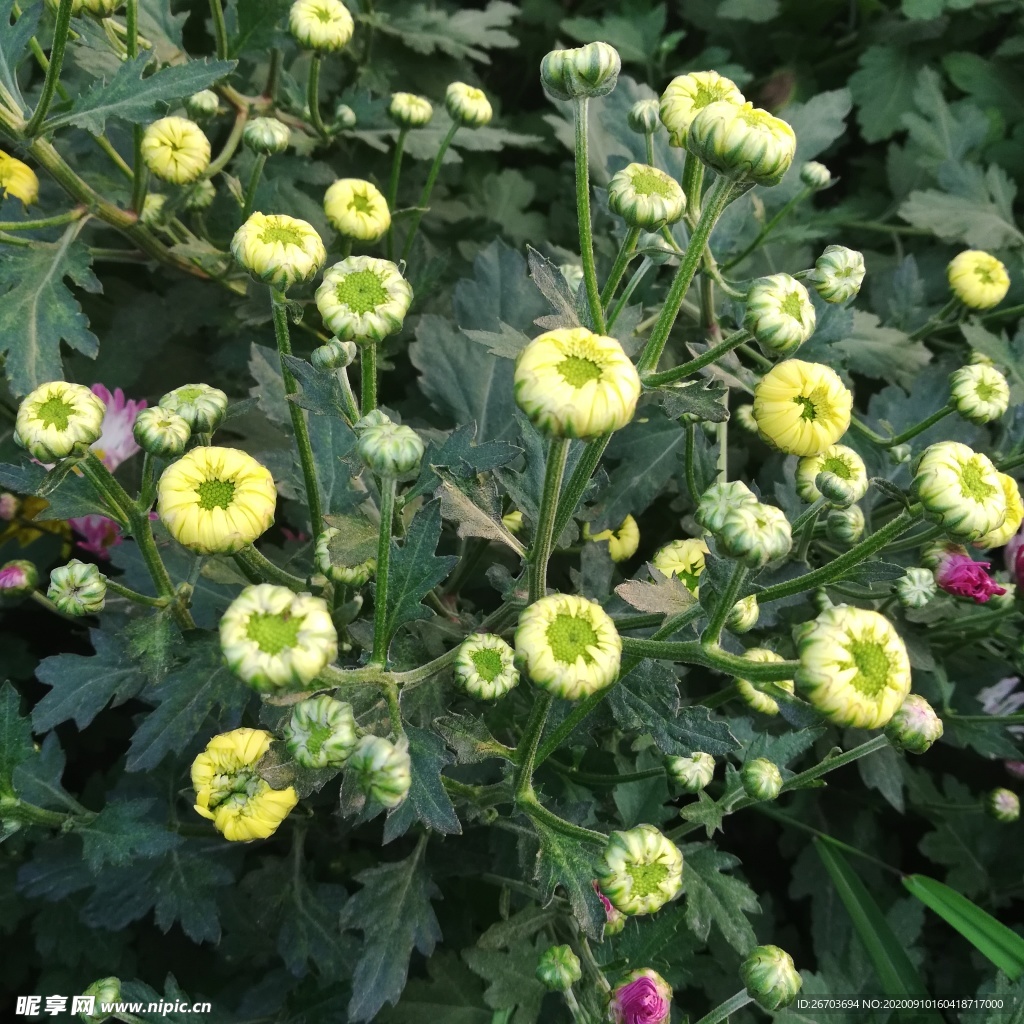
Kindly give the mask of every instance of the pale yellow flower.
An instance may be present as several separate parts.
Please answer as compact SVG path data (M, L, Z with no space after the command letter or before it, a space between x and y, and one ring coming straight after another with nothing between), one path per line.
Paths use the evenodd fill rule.
M473 128L485 126L491 121L493 114L491 105L485 93L480 89L461 82L453 82L447 87L445 101L446 109L452 120L460 125Z
M15 425L14 440L41 462L50 463L70 455L77 446L88 447L100 438L106 409L105 403L87 387L63 381L51 381L36 388L20 402Z
M459 648L453 670L456 682L470 695L481 700L494 700L507 695L519 682L519 673L515 665L515 651L497 635L474 633L465 638Z
M678 182L666 173L654 167L639 163L632 163L614 175L608 185L609 208L624 219L628 225L655 232L665 225L674 223L682 217L686 208L686 197Z
M668 902L678 897L682 891L683 857L677 846L652 825L642 824L627 831L613 832L596 866L597 879L601 890L611 903L624 914L639 915L654 913Z
M609 554L613 562L619 562L627 560L635 554L639 546L640 536L639 527L632 515L628 515L616 530L607 529L596 534L591 534L589 524L584 524L583 536L585 540L596 542L608 541Z
M318 233L307 221L285 215L266 215L255 211L234 235L230 248L236 261L254 277L275 288L283 289L312 280L326 261L326 249Z
M349 11L340 0L298 0L291 7L289 15L289 30L298 43L305 48L321 52L333 52L343 49L350 41L354 32L354 21Z
M928 446L922 456L911 486L928 517L941 526L950 536L959 541L977 541L1000 528L1007 518L1007 499L998 473L988 457L959 442L947 441Z
M211 148L209 140L197 124L185 117L169 116L156 121L145 129L142 144L142 157L149 170L158 178L179 185L188 184L197 180L208 167L211 157Z
M1018 532L1024 519L1024 505L1017 482L1009 475L997 471L997 476L1002 488L1006 504L1006 517L1002 525L979 538L974 542L974 546L983 549L1002 547Z
M971 422L982 425L1000 418L1007 410L1010 398L1010 389L1003 374L993 366L982 363L965 365L952 373L950 377L950 400L959 415Z
M699 595L698 580L705 567L705 556L710 553L706 542L701 538L687 538L673 541L659 549L652 560L652 564L663 574L680 578L689 591L695 596Z
M27 206L36 202L38 198L39 184L38 178L30 166L0 150L0 187L5 197L9 195L13 196L21 201L23 205Z
M400 331L413 299L413 290L394 263L369 256L355 256L346 258L328 269L316 293L316 304L325 323L338 338L367 342L377 342Z
M733 180L749 182L763 186L777 185L791 165L796 152L796 136L788 123L748 103L738 106L731 102L714 102L704 108L693 118L686 141L686 148L718 173Z
M835 444L814 456L806 456L798 461L795 477L796 491L805 502L812 503L823 496L816 483L819 474L825 473L834 478L825 482L831 493L827 497L834 502L849 505L861 500L868 490L869 482L866 466L858 453L845 445Z
M391 119L401 127L410 128L421 127L429 123L433 115L433 108L431 104L426 98L407 92L397 92L392 95L388 112Z
M325 195L323 205L326 216L332 227L342 236L364 242L372 242L382 237L390 227L391 217L385 197L374 184L361 179L347 178L337 180L329 187Z
M1009 289L1010 279L1004 263L985 251L967 250L957 255L948 265L947 272L949 284L955 296L969 308L981 310L989 309L999 304L1005 297Z
M696 115L707 106L715 102L728 102L738 106L746 102L743 94L731 80L713 71L686 74L673 79L662 94L660 102L660 117L669 134L670 144L676 147L684 147L691 124Z
M752 708L767 715L777 715L779 711L779 706L776 700L759 689L759 684L737 677L736 684L741 697ZM773 651L763 648L752 648L745 651L742 656L748 660L759 663L774 663L784 661L782 657ZM790 693L794 693L795 685L792 679L777 682L773 684Z

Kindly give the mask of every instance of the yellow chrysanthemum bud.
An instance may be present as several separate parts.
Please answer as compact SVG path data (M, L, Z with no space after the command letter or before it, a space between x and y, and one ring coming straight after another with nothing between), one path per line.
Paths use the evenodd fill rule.
M38 198L39 184L38 178L33 170L27 164L0 150L0 187L5 197L9 195L13 196L21 201L23 205L27 206L36 202Z
M821 298L827 302L835 304L848 302L858 294L866 274L866 269L863 256L860 252L838 245L829 245L816 261L814 270L808 275L808 279Z
M142 209L139 214L140 223L149 228L162 228L166 226L168 212L166 208L167 197L159 193L151 192L146 195Z
M226 393L219 389L203 383L184 385L165 394L159 401L159 408L176 414L185 420L192 431L199 433L212 433L219 427L227 411L228 399Z
M522 512L518 510L513 510L502 517L502 524L512 535L518 535L522 530L524 525L524 521Z
M895 582L894 589L897 597L902 607L910 609L919 609L925 607L937 592L937 586L931 569L920 567L912 567L907 569L906 574Z
M199 554L235 553L254 541L273 524L277 490L270 472L248 454L231 448L201 446L193 449L165 470L158 484L157 512L166 529L182 545Z
M406 426L391 423L369 427L359 435L357 446L358 453L364 462L376 476L386 479L403 478L417 475L425 449L424 444L414 430Z
M695 515L696 521L705 529L713 533L721 528L726 515L734 508L742 506L759 506L758 499L742 481L730 481L726 483L717 483L712 485L701 495Z
M780 712L778 702L759 689L759 684L737 677L736 684L741 697L751 708L767 715L776 715ZM759 663L773 663L785 660L775 652L764 648L750 648L743 653L743 657L748 660ZM774 684L792 694L796 688L793 680L784 680Z
M267 731L239 728L213 737L203 752L196 757L191 768L192 785L196 793L195 811L203 817L213 821L215 827L228 841L247 841L266 838L272 835L298 802L298 796L293 787L275 791L257 772L257 764L271 746L272 737Z
M753 412L760 436L768 443L786 453L801 456L817 455L838 441L849 427L853 401L852 396L835 371L824 365L790 358L769 370L755 388Z
M338 650L337 634L327 605L321 598L295 593L285 587L267 584L246 587L224 613L219 626L221 647L227 664L238 677L258 691L273 691L288 687L300 688L312 682L328 663L336 658Z
M974 546L983 549L1002 547L1017 533L1024 521L1024 505L1017 482L1007 474L996 472L1001 485L1006 503L1006 518L1001 526L974 541Z
M354 362L358 354L358 348L352 341L346 341L334 337L327 343L313 350L310 357L311 364L321 370L333 370L345 368Z
M354 776L360 789L369 797L388 809L392 809L403 803L408 794L411 783L411 764L407 742L403 740L396 744L385 738L367 734L361 738L346 764L346 770Z
M256 279L278 289L283 289L312 280L326 261L326 251L322 240L314 228L306 221L285 215L266 215L255 211L238 230L232 239L231 250L236 261Z
M515 652L506 642L496 635L475 633L467 636L460 646L453 668L456 681L469 695L481 700L493 700L506 696L519 682L519 674L515 664Z
M765 758L756 758L742 765L740 773L740 780L745 793L751 799L765 802L775 800L781 792L783 784L781 773L776 765L771 761Z
M137 415L133 428L133 435L136 442L145 453L166 457L175 457L183 453L191 435L189 423L177 413L158 406L141 410Z
M674 78L666 88L660 99L660 117L668 132L671 146L685 148L690 127L697 114L712 103L725 102L740 106L745 103L745 98L735 83L713 71L691 73Z
M637 102L633 105L627 115L627 123L631 130L638 134L654 134L660 126L659 103L658 99L645 99Z
M614 683L619 671L622 643L612 620L598 604L580 597L556 594L539 599L521 613L515 636L516 660L535 685L559 697L575 700L606 688Z
M270 117L258 117L247 122L243 131L243 143L254 153L267 156L280 154L288 149L290 138L290 132L287 126L276 118Z
M301 702L295 706L282 732L282 738L289 753L300 766L310 769L321 769L343 765L354 751L359 735L351 705L326 695L320 695Z
M640 393L640 380L634 365L615 338L598 335L581 328L557 329L541 335L529 344L517 358L514 380L516 402L540 431L548 435L592 439L620 429L632 420Z
M318 535L315 546L314 561L317 570L333 582L355 587L359 587L366 583L376 571L376 557L369 557L358 564L352 566L341 564L332 555L331 549L332 541L341 535L341 530L330 526Z
M763 351L769 355L789 355L812 336L816 325L816 314L807 292L801 283L788 274L780 273L755 280L747 293L744 326L753 336Z
M696 751L688 756L670 756L666 758L666 770L669 776L680 788L689 793L696 793L706 788L714 778L715 761L712 755L705 752Z
M982 425L1000 418L1008 408L1010 396L1009 387L1003 374L992 366L983 364L968 364L954 371L950 377L950 400L960 416L973 423Z
M857 505L831 509L826 519L826 534L831 541L846 544L854 544L862 537L865 527L865 518L862 509Z
M431 104L426 98L407 92L397 92L392 95L388 111L389 116L394 123L401 127L410 128L422 127L429 123L433 115L433 108Z
M1009 291L1010 279L1004 264L995 257L985 251L967 250L954 257L947 269L948 282L954 294L963 304L972 309L987 310L999 304Z
M1013 791L1003 788L997 788L986 794L983 804L986 811L994 820L1003 823L1014 823L1020 818L1020 799Z
M695 116L689 130L686 147L704 163L726 178L772 187L779 183L791 165L796 152L796 137L791 127L784 121L748 103L738 106L731 102L717 102L708 105Z
M922 456L912 483L913 492L924 508L925 514L956 540L969 542L978 540L1002 526L1007 516L1006 496L998 472L986 455L975 452L963 443L948 441L929 446Z
M736 423L743 429L754 434L758 433L756 420L753 415L753 406L749 403L744 403L736 407L733 413Z
M621 59L617 50L608 43L597 41L575 48L549 51L542 59L540 67L540 76L543 88L548 95L555 99L564 101L605 96L615 89L621 68Z
M943 723L927 700L918 695L910 693L903 704L886 726L885 733L891 744L897 749L916 754L924 754L944 733Z
M104 402L85 386L61 381L52 381L39 386L25 397L19 405L14 432L14 440L40 462L53 462L68 456L78 445L85 449L99 439L106 410Z
M597 877L601 890L617 910L629 915L653 914L668 902L678 897L682 891L683 856L677 847L653 825L643 824L626 831L613 832L596 866Z
M652 561L653 566L667 576L678 577L695 597L699 595L698 580L705 567L705 557L709 552L706 542L701 538L688 538L670 542L657 551Z
M174 184L183 185L197 180L208 167L211 157L210 142L199 126L189 119L176 116L170 116L158 120L147 127L143 135L142 156L147 167L156 177Z
M183 103L190 118L196 121L209 120L217 115L219 108L219 99L215 91L207 89L191 95Z
M755 595L750 595L737 602L730 611L726 619L725 628L736 634L741 634L749 631L757 624L760 613L759 605Z
M81 994L88 999L92 998L93 1013L80 1011L77 1018L86 1024L102 1024L111 1019L110 1015L102 1009L102 1004L116 1003L121 1001L121 982L119 978L113 976L95 980Z
M340 0L298 0L291 7L289 15L289 30L301 47L323 53L339 51L345 48L354 34L354 21L349 11Z
M754 505L744 504L731 508L723 518L720 527L713 532L720 550L729 557L736 559L749 568L760 568L787 555L791 549L792 541L790 524L781 510L773 506L758 503Z
M686 196L677 181L659 169L640 163L632 163L614 175L609 182L608 197L610 209L624 219L629 226L642 228L649 231L656 231L667 224L675 223L683 216L686 206Z
M802 979L788 953L775 945L755 946L741 966L740 972L743 982L749 993L761 1007L773 1013L787 1006L794 1000L802 985Z
M386 233L391 223L391 217L385 197L373 183L360 179L348 178L335 181L328 189L325 195L323 205L327 219L336 232L343 237L365 242L374 242Z
M800 167L800 177L802 184L815 191L821 191L830 187L833 183L832 175L828 168L820 162L810 161Z
M106 579L95 564L83 562L77 559L73 559L65 565L56 568L51 571L47 597L65 615L81 616L98 614L104 607L107 590Z
M476 128L486 126L492 120L493 112L492 107L485 93L480 89L461 82L453 82L447 87L445 99L446 110L453 121L464 127Z
M797 640L800 665L796 675L796 685L824 715L836 724L870 729L883 727L901 706L910 690L911 676L909 659L903 642L891 624L879 612L840 605L826 610L801 628Z
M365 256L347 257L328 269L316 293L317 306L326 325L340 339L362 342L378 342L400 331L413 298L413 290L395 264L386 260Z
M632 515L628 515L616 530L607 529L596 534L591 534L589 524L584 524L584 539L593 542L608 541L609 554L613 562L620 562L631 558L636 552L639 546L640 536L639 528Z
M828 491L827 498L838 505L850 505L861 500L868 490L869 482L866 466L858 453L845 445L835 444L816 455L804 457L798 461L795 477L796 490L801 499L810 504L824 496L817 482L819 474L827 474L831 478L822 481Z
M355 127L357 123L357 116L350 106L340 102L335 109L332 125L332 130L339 131L349 130Z

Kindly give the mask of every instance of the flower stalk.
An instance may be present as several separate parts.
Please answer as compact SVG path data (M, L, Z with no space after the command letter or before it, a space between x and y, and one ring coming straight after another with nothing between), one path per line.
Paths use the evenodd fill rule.
M370 661L373 665L385 666L387 659L387 608L389 565L391 549L392 524L394 516L397 481L394 477L380 478L380 521L378 539L376 577L376 587L374 599L374 631L373 648Z
M418 229L424 213L426 212L431 195L442 166L445 155L461 125L458 121L454 121L442 141L419 198L416 211L413 215L408 234L402 250L400 260L407 261Z
M593 248L590 200L588 124L588 96L576 97L573 105L574 119L576 196L581 258L584 274L584 282L594 331L603 335L606 330L603 304L598 286Z
M52 46L41 95L34 112L25 128L25 135L30 138L38 135L58 86L68 37L73 6L73 0L61 0L57 12Z

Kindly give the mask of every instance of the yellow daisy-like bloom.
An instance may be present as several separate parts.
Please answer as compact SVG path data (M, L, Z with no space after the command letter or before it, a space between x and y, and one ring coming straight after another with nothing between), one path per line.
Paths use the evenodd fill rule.
M473 633L467 636L459 647L453 670L456 682L470 695L481 700L494 700L506 696L519 682L519 673L515 665L515 651L497 635Z
M713 71L689 73L673 79L662 94L660 104L660 117L669 134L670 146L685 147L690 125L697 114L713 102L728 102L738 106L745 104L745 98L735 83Z
M552 595L538 600L521 612L515 636L516 660L535 685L559 697L575 700L606 688L615 682L620 666L622 643L612 620L598 604L578 596Z
M608 541L609 554L613 562L619 562L627 560L635 554L639 546L640 536L639 527L632 515L628 515L616 530L607 529L596 534L591 534L589 524L584 524L584 539L593 542Z
M580 328L553 330L541 335L523 349L516 361L514 384L516 402L540 431L548 435L591 439L620 429L632 420L641 388L637 371L617 340Z
M983 310L989 309L999 304L1008 292L1010 281L1006 268L1002 262L987 252L974 250L967 250L957 255L948 265L947 274L949 284L955 296L969 308Z
M23 205L27 206L36 202L38 198L39 184L38 178L33 170L28 165L0 150L0 187L5 197L9 195L13 196L21 201Z
M485 93L480 89L461 82L453 82L447 87L445 99L446 110L453 121L462 126L472 128L483 127L490 123L493 115L492 107Z
M788 123L748 103L738 106L730 102L717 102L708 105L697 114L690 126L686 144L688 150L720 174L737 181L745 181L764 186L773 186L779 183L791 165L796 152L796 136Z
M688 538L671 542L663 547L655 554L652 563L659 571L668 576L678 577L695 597L699 595L698 580L705 567L705 556L710 553L706 542L700 538Z
M1005 413L1009 405L1010 393L1008 384L1002 373L990 365L981 363L965 365L953 372L950 377L950 400L960 416L973 423L983 425L999 418Z
M776 700L760 690L757 684L737 677L736 684L741 697L751 708L767 715L777 715L779 711L779 706ZM782 657L773 651L763 648L752 648L745 651L742 656L748 660L759 663L771 663L785 661ZM774 684L791 694L795 692L795 685L793 680L783 680Z
M291 6L289 16L289 30L301 47L321 52L333 52L343 49L350 41L354 32L354 21L349 11L340 0L299 0Z
M923 506L927 516L942 527L950 536L959 541L976 541L1002 527L1007 515L1007 502L1000 476L988 457L961 443L949 441L930 445L922 456L912 483L914 494Z
M328 269L316 294L317 307L330 330L340 339L368 342L377 342L400 331L413 299L413 290L393 262L368 256L347 257Z
M337 232L344 237L366 242L376 241L386 233L391 223L391 217L385 197L372 183L361 179L348 178L335 181L326 192L323 205L328 221Z
M158 178L179 185L188 184L197 180L208 167L211 157L211 148L209 140L197 124L186 118L170 115L153 123L145 129L142 144L142 157L150 171Z
M195 812L213 822L218 831L229 841L249 841L271 837L299 800L294 788L275 790L257 774L256 765L271 746L272 736L267 731L241 728L213 737L203 752L196 757L191 768L192 785L196 792Z
M760 435L764 440L785 453L801 456L818 455L834 444L844 435L850 424L853 398L835 371L824 365L791 358L776 365L761 380L755 388L753 414Z
M797 465L795 480L797 493L805 502L813 503L823 496L816 483L819 474L828 473L833 479L823 482L830 492L827 496L830 501L849 505L861 500L868 490L869 482L866 466L858 453L849 447L839 444L830 446L820 453L800 459Z
M326 261L326 249L318 233L307 221L285 215L266 215L255 211L238 230L232 239L231 250L236 261L257 279L275 288L282 289L312 280Z
M861 728L882 728L901 706L910 690L911 682L910 662L904 644L889 621L875 611L840 605L828 609L802 627L797 638L800 665L796 675L796 684L814 706L836 724Z
M678 182L663 171L645 164L632 163L614 175L608 185L609 208L624 219L628 225L654 232L667 224L676 223L683 215L686 208L686 197Z
M158 484L157 512L164 525L175 539L185 547L200 554L235 553L254 541L273 524L277 490L270 472L245 452L229 448L202 446L192 450L165 470Z
M323 599L306 594L296 594L287 588L270 584L261 584L245 588L224 613L219 628L221 647L228 665L238 677L258 691L272 691L286 687L301 688L316 678L326 665L338 656L338 636L328 608Z
M392 95L388 111L389 117L400 127L409 128L422 127L429 123L433 115L433 106L426 98L407 92L397 92Z
M40 386L28 394L20 403L15 423L14 440L40 461L49 463L68 456L78 444L87 448L99 439L106 410L105 403L87 387L63 381L51 381Z
M642 824L627 831L613 832L596 866L597 879L601 890L614 907L625 914L638 915L654 913L668 902L678 897L682 891L683 857L677 846L652 825Z
M1018 532L1024 519L1024 506L1017 482L1006 474L997 472L997 476L1002 487L1006 505L1006 517L1002 525L986 534L974 542L974 546L983 549L989 549L1003 546Z

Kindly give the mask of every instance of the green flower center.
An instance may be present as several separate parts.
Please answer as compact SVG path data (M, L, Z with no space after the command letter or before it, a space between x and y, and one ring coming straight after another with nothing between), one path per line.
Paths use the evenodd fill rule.
M249 617L246 628L247 637L256 643L261 652L275 656L285 650L296 646L298 632L303 620L301 617L292 617L286 614L255 613Z
M728 95L726 90L718 87L710 87L702 83L698 87L692 102L694 111L700 110L714 102L723 101L727 99Z
M471 659L478 675L488 683L492 682L503 672L503 662L499 652L486 648L472 652Z
M986 480L984 468L977 458L967 460L962 464L960 472L960 482L963 495L982 502L990 498L997 493L997 489Z
M373 201L365 194L354 193L348 205L348 210L354 210L358 213L365 214L373 214L375 209Z
M987 265L978 264L975 268L975 275L983 284L991 284L995 283L995 278L993 272L993 268Z
M997 396L997 389L992 385L983 381L979 381L975 388L975 395L978 400L984 402L988 402Z
M858 672L851 681L851 685L861 693L869 697L875 697L887 687L889 681L890 667L889 658L882 644L873 640L851 638L847 648Z
M654 168L644 167L633 172L631 182L634 190L638 195L645 196L656 195L665 198L671 198L673 193L669 183Z
M593 659L589 652L588 647L597 645L598 635L589 621L583 617L562 613L557 616L547 629L546 638L556 660L566 664L574 664L578 658L583 658L586 664L592 663Z
M176 391L175 396L179 404L192 404L202 397L204 391L200 388L195 386L191 387L187 386Z
M795 403L801 406L801 418L808 421L813 422L817 417L817 412L813 402L809 397L800 396L793 399Z
M830 473L844 480L849 480L853 478L853 473L851 468L843 458L833 456L825 459L822 464L820 471Z
M662 863L632 865L629 869L629 874L632 881L631 895L638 896L647 896L660 893L662 883L667 879L669 872L667 867Z
M371 312L387 302L390 297L379 274L368 269L347 274L335 287L336 299L357 314L363 314Z
M335 20L330 9L326 7L317 7L312 10L314 15L322 24L330 24Z
M199 499L199 507L207 511L217 508L227 509L231 504L235 490L235 484L229 481L221 480L205 480L196 489Z
M75 412L75 407L57 396L52 396L37 407L36 414L45 427L56 427L60 432L68 429L71 415Z
M332 730L329 725L315 724L311 729L307 737L304 742L304 746L310 758L314 759L318 757L325 744L330 740L333 734Z
M241 809L258 791L262 781L256 772L246 767L235 772L221 774L214 777L211 784L211 796L209 805L211 810L225 804L231 804Z
M576 388L581 388L589 381L601 379L602 374L602 368L593 360L578 356L569 356L558 364L557 369L567 383Z
M803 324L804 305L798 292L794 291L787 294L785 298L780 305L781 312L795 319L798 323Z
M298 227L277 223L272 223L265 226L260 235L260 241L265 244L273 244L278 243L285 246L294 246L302 249L306 238L304 234Z

